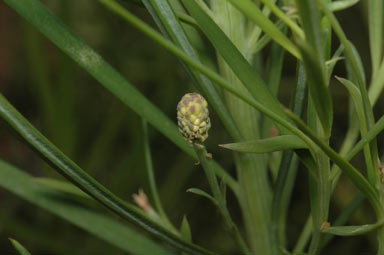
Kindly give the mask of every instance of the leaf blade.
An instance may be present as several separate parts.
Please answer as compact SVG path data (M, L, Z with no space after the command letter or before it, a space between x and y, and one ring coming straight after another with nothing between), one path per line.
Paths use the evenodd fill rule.
M239 152L251 153L255 153L259 154L272 152L285 150L296 149L305 149L309 147L300 139L296 136L292 135L283 135L281 136L251 141L249 141L238 143L234 143L218 145L224 148Z
M329 227L322 230L323 233L336 235L341 236L351 236L362 235L374 230L384 224L384 220L382 220L374 224L368 224L356 226L341 226Z
M16 240L11 238L9 238L10 241L14 247L18 252L21 255L31 255L31 253L23 246Z

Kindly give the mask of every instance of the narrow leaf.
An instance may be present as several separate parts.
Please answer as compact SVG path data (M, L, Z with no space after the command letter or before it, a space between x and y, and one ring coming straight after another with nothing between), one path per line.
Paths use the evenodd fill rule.
M171 251L159 245L141 233L107 216L92 211L82 206L72 203L65 203L65 198L62 193L58 192L53 189L38 183L28 174L4 161L0 160L0 187L13 193L31 203L38 206L94 235L110 244L130 253L137 254L154 254L163 255L172 254Z
M335 220L333 223L334 226L340 226L345 224L348 220L364 202L365 198L361 193L358 193L349 203L343 210ZM329 242L334 238L334 235L328 235L323 238L321 246L326 247Z
M16 250L18 251L19 255L31 255L31 253L16 240L11 238L9 238L9 239Z
M365 124L364 112L364 108L362 100L361 94L357 86L350 81L346 79L339 77L335 76L336 79L346 87L353 101L359 120L359 122L362 124L360 125Z
M373 78L377 74L378 70L383 58L382 55L383 51L382 47L383 41L383 22L384 4L382 0L369 0L368 3L368 8L369 34L370 48L372 64L373 74Z
M187 241L192 242L192 236L191 232L190 225L186 216L187 215L184 215L182 221L180 229L180 232L183 238Z
M216 204L218 203L216 199L206 192L200 189L196 188L190 188L186 191L203 197L204 197L208 199L212 202L213 202L214 205L218 205Z
M79 197L90 199L92 199L91 197L76 186L71 183L67 181L64 181L51 178L50 178L41 177L32 179L38 183L42 184L58 191L62 192Z
M329 10L333 12L344 10L351 7L359 2L359 0L339 0L337 1L329 2L328 5Z
M249 141L238 143L224 144L218 146L228 149L235 151L250 153L258 153L256 154L266 153L285 150L296 149L301 149L308 148L306 144L302 140L296 136L292 135L281 135L283 136L278 136L270 138L257 140L253 141Z
M322 230L323 233L336 235L339 236L353 236L362 235L374 230L384 224L384 220L382 220L374 224L370 224L355 226L341 226L329 227Z
M309 92L312 98L317 113L324 130L326 137L329 137L331 131L333 118L333 114L332 99L328 88L326 84L322 64L318 59L317 60L311 49L312 47L305 43L301 42L301 50L305 67L308 82Z
M349 151L346 157L347 160L349 160L353 158L359 151L363 149L366 144L370 142L377 137L377 135L381 133L384 129L384 116L382 116L377 122L368 132L365 136L363 136L361 140Z

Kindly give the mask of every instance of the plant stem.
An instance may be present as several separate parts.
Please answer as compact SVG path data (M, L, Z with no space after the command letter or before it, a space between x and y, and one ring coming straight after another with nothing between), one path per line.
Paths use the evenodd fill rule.
M227 208L225 195L221 190L219 186L212 162L212 160L207 151L204 145L196 143L193 146L199 158L204 170L209 184L214 197L217 203L217 205L222 216L225 224L230 233L234 238L236 242L241 249L246 255L250 255L251 253L246 243L240 233L237 227L232 220L232 219Z
M171 231L175 233L177 233L177 231L170 221L165 212L162 205L156 183L155 178L153 167L151 154L149 140L148 131L148 127L147 123L143 118L142 121L143 130L144 144L144 150L146 167L149 186L152 197L153 198L155 207L161 218L165 226Z
M271 204L272 200L271 189L269 185L266 158L263 156L257 156L249 154L241 154L235 153L235 160L239 182L239 202L241 207L249 244L252 252L256 254L270 255L279 253L278 244L273 241L273 237L271 223ZM216 16L216 21L221 28L243 55L247 51L247 47L245 31L245 20L242 14L228 2L224 0L212 1L212 9ZM226 100L230 111L245 140L260 138L259 121L260 113L240 99L225 91ZM229 81L231 87L241 91L246 91L244 86L235 75L232 70L222 58L218 57L219 68L222 76Z

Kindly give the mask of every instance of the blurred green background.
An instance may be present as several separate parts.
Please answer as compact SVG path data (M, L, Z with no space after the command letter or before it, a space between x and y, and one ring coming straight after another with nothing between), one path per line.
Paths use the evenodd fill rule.
M0 90L17 109L64 152L90 174L124 199L132 202L132 195L140 188L147 190L145 171L141 119L133 112L127 108L96 82L93 78L64 55L35 29L0 1ZM104 8L96 1L86 0L71 1L62 0L42 1L78 35L99 53L129 81L172 119L176 119L175 108L181 96L190 91L197 91L179 61L163 49ZM185 192L187 188L196 187L209 190L201 168L167 139L150 127L150 141L156 178L165 209L174 224L179 227L183 214L187 215L190 222L194 241L208 248L219 250L224 254L234 254L234 243L225 232L215 208L208 201ZM15 254L7 238L11 237L21 242L34 254L124 254L117 249L85 232L5 191L0 188L0 254ZM36 176L61 178L0 122L0 157ZM370 74L368 36L364 2L338 14L340 20L350 38L356 45L362 57L366 72ZM309 212L307 189L307 172L300 167L289 215L288 240L293 247ZM332 86L334 99L335 117L332 144L336 149L340 146L348 125L347 113L348 101L346 90L334 82ZM322 254L374 254L374 235L363 237L336 238ZM219 148L217 144L231 142L214 113L212 113L212 126L207 146L217 161L234 175L231 153ZM331 203L330 221L336 217L340 211L353 197L355 189L348 180L342 178ZM284 64L284 72L280 86L280 99L287 106L295 83L295 61L288 55ZM366 206L357 212L349 223L362 224L374 220L370 207ZM127 8L150 24L154 24L144 8L136 4L125 1ZM195 41L203 57L214 59L214 50L204 39ZM241 224L240 212L232 194L228 194L230 208L236 221ZM375 109L378 117L383 114L383 100L379 100ZM334 74L345 76L343 64L338 64ZM357 156L353 162L358 165L363 159ZM107 211L96 206L99 211Z

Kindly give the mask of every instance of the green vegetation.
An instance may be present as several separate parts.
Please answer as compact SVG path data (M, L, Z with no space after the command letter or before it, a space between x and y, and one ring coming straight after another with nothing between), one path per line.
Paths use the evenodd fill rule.
M3 39L0 46L0 79L3 89L0 95L0 153L1 227L0 250L22 254L38 254L45 251L54 254L90 254L97 251L101 254L261 254L266 255L295 254L384 254L384 177L381 134L384 128L380 96L384 86L383 31L383 0L371 0L360 3L355 0L125 0L72 1L3 0L0 13L4 13ZM181 97L189 92L200 93L208 102L194 93L184 98L185 107L176 107ZM357 13L362 16L347 24L344 20Z

